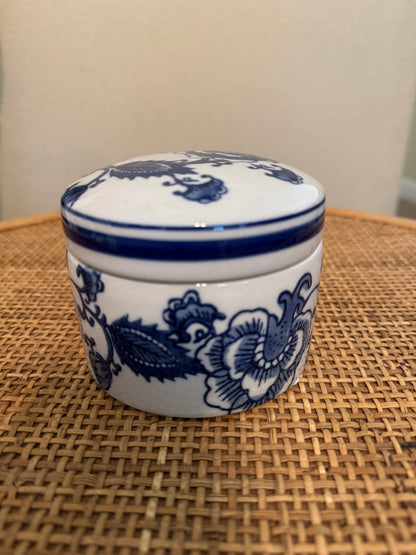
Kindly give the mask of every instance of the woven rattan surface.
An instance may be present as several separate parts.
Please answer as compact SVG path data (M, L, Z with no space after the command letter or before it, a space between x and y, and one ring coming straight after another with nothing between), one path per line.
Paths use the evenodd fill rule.
M87 369L66 273L63 235L58 219L36 220L3 225L0 236L0 554L191 554L416 554L416 226L331 213L327 216L323 275L310 358L299 384L262 407L236 415L207 419L187 419L160 417L126 407L99 389Z

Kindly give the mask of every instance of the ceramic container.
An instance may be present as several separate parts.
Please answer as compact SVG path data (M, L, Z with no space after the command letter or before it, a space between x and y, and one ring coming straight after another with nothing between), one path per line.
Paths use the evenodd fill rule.
M134 407L155 413L176 416L214 416L249 409L272 399L298 381L308 355L317 298L322 256L322 232L325 209L325 196L321 184L303 172L269 159L244 154L204 151L188 151L141 157L112 165L92 173L69 187L62 197L61 210L68 251L68 269L86 354L93 373L99 384L114 397Z

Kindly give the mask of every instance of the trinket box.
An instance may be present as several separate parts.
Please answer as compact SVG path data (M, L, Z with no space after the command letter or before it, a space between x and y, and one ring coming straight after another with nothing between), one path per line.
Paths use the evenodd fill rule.
M187 417L215 416L246 410L269 401L298 381L307 359L317 299L322 257L322 233L325 210L325 194L321 185L302 171L266 158L236 153L203 151L187 151L139 157L100 169L79 180L67 189L61 200L61 211L67 246L68 270L86 354L96 381L113 397L136 408L160 414Z

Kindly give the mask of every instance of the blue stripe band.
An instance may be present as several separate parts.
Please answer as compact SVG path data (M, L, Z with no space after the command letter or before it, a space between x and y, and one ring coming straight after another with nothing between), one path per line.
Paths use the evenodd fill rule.
M127 258L166 261L188 262L193 261L210 261L251 256L275 252L301 243L311 238L320 232L323 227L325 214L323 212L319 217L305 224L272 233L250 237L235 238L218 240L190 241L164 241L123 237L101 233L82 228L63 220L65 234L72 241L85 248L105 254L119 256Z
M256 227L283 222L302 216L306 215L325 206L326 200L324 196L317 204L299 212L265 220L253 221L219 225L207 225L201 229L194 226L168 226L158 225L136 224L109 220L88 215L78 211L64 204L61 198L61 208L62 218L64 212L89 222L107 225L115 228L134 229L140 230L179 231L212 231L238 229Z

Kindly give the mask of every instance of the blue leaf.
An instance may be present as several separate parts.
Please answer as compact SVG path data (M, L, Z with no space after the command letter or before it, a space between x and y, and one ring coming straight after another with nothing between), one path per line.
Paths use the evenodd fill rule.
M274 169L270 169L264 174L293 184L299 184L303 183L303 178L294 172L286 168L280 168Z
M66 190L66 191L63 195L62 200L63 206L72 207L75 202L86 192L88 188L88 184L81 185L75 185Z
M80 264L77 267L76 272L77 276L81 278L83 282L83 286L80 292L85 294L89 302L95 302L97 298L97 294L104 291L104 284L101 279L101 274L98 272Z
M132 322L128 321L128 316L124 316L109 326L108 331L112 342L122 364L127 365L136 375L140 375L148 381L153 377L163 382L166 379L174 380L179 377L185 378L190 374L194 375L205 371L199 362L188 356L187 351L169 337L169 332L157 329L156 325L150 326L143 325L141 319Z

